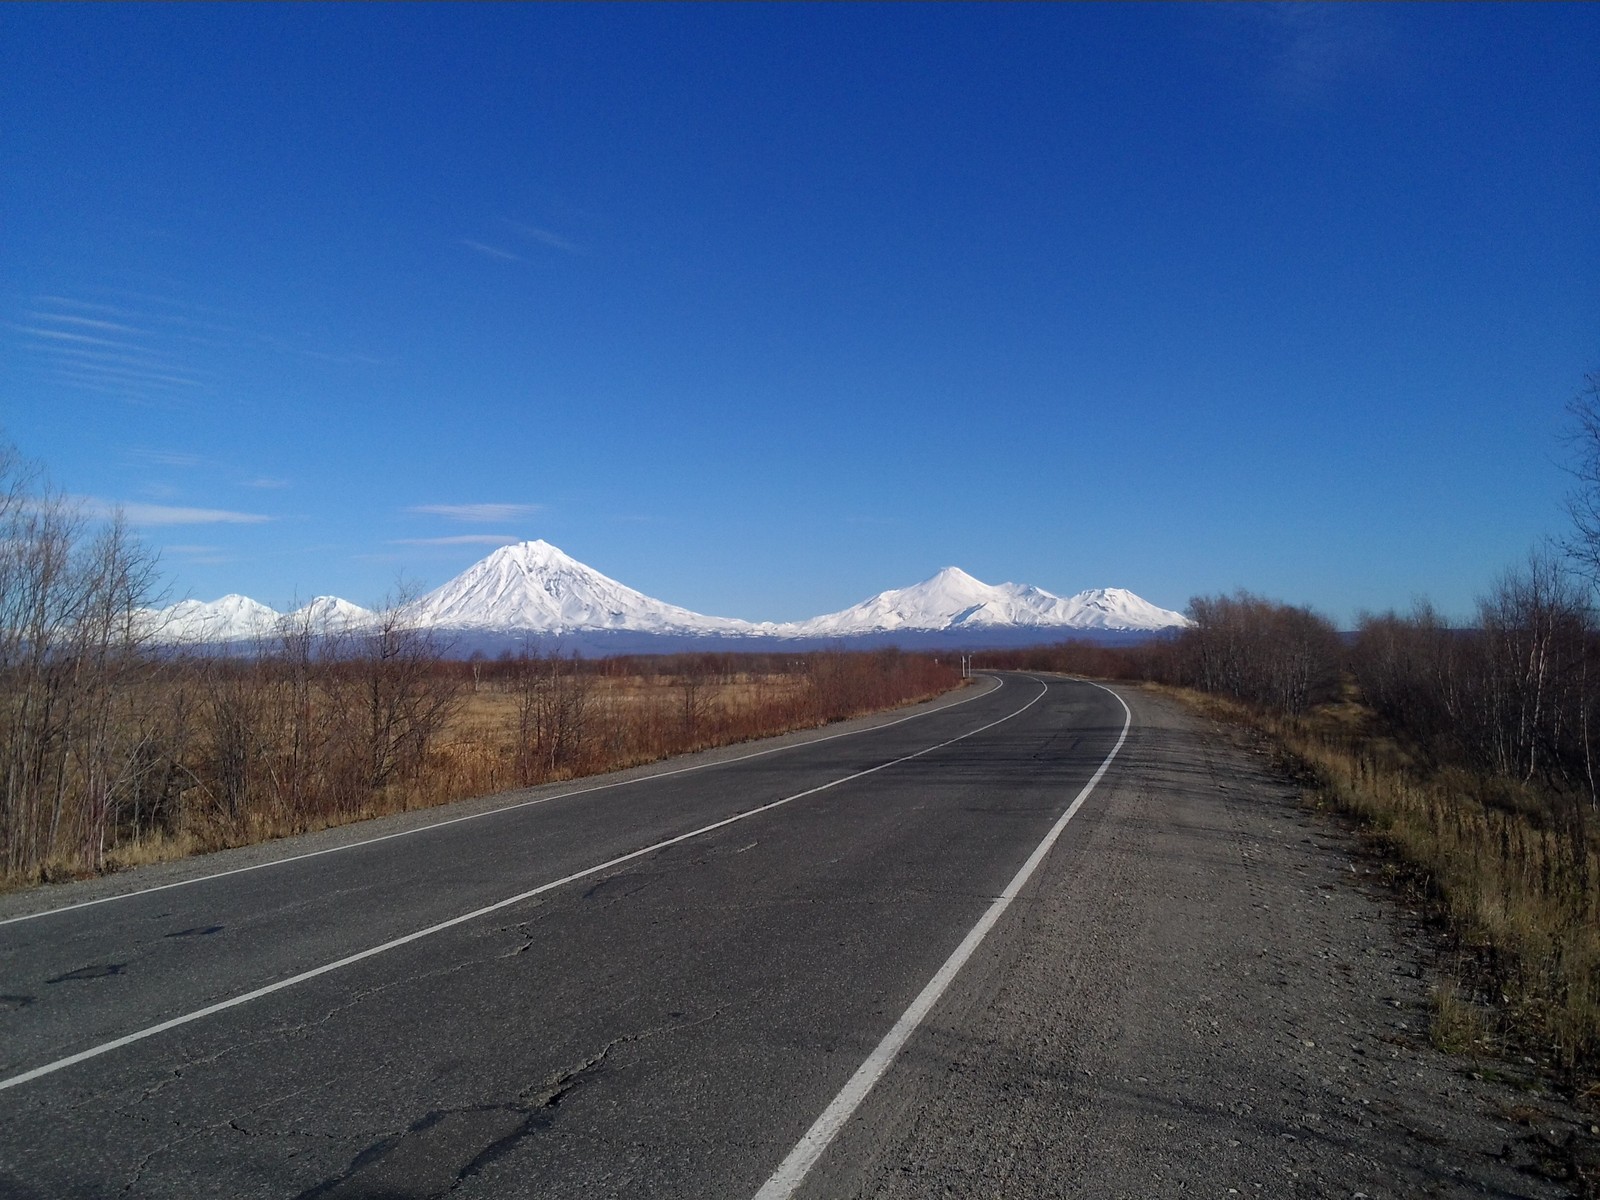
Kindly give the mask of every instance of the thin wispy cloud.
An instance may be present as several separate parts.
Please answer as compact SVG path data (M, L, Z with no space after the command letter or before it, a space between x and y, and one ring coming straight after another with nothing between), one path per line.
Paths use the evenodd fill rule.
M241 486L264 490L276 490L288 488L292 484L287 480L264 476L242 481Z
M459 240L459 244L482 255L503 261L525 261L521 256L509 251L474 240L464 238Z
M1389 27L1381 6L1367 6L1296 2L1253 5L1207 7L1200 10L1216 23L1214 29L1241 54L1267 92L1294 108L1319 102L1346 81L1380 64L1389 50Z
M45 367L44 377L63 386L141 404L177 400L205 390L205 372L195 370L181 344L182 336L163 329L163 315L61 296L35 296L28 304L24 321L4 323L29 355Z
M40 376L58 385L143 405L187 405L215 393L224 379L209 364L235 362L240 353L264 347L283 354L343 365L384 365L367 355L305 345L313 337L285 338L268 331L244 328L217 310L171 297L104 288L114 293L116 304L59 295L31 296L16 321L0 321L0 330L10 331L19 347L44 368Z
M69 342L84 345L129 350L138 348L126 341L116 340L69 330L54 329L37 326L24 326L12 325L12 329L28 337L53 341Z
M169 367L160 360L149 358L131 358L112 354L84 353L70 348L56 356L60 369L141 378L163 378L197 382L196 378L175 367Z
M543 505L523 504L486 503L461 505L421 505L408 507L405 511L412 514L437 516L456 521L485 523L515 520L536 514L544 509Z
M208 508L154 504L138 502L110 502L91 497L83 497L78 499L88 514L101 517L110 517L119 511L130 524L142 526L164 526L218 524L260 524L274 520L269 515Z
M256 524L270 522L273 518L268 515L216 509L135 503L121 505L124 514L130 523L142 525L238 524Z
M523 539L513 535L493 534L467 534L430 538L391 539L388 544L394 545L425 546L491 545L497 546L513 544Z
M29 320L51 322L100 331L128 334L142 334L144 331L123 323L65 313L32 312L28 314Z
M52 295L44 295L35 298L35 303L46 306L52 310L66 308L89 312L96 312L118 317L130 318L134 315L125 308L98 302L87 301L77 298Z
M508 220L504 223L515 232L523 237L549 247L574 255L582 255L586 252L577 244L547 229L518 222Z
M1261 14L1272 24L1272 68L1270 80L1280 93L1295 98L1309 98L1323 92L1349 70L1368 49L1365 22L1358 23L1322 4L1289 4L1272 7Z
M48 350L58 361L100 365L120 365L142 369L179 370L179 365L175 359L137 347L108 348L109 343L98 345L52 345Z
M266 347L278 353L316 362L339 365L380 366L388 365L384 360L358 352L318 349L300 344L294 340L265 333L256 333L246 339L255 344Z
M85 365L76 368L64 367L57 370L56 377L65 380L99 384L105 386L180 388L198 388L203 386L202 381L186 376L114 366Z

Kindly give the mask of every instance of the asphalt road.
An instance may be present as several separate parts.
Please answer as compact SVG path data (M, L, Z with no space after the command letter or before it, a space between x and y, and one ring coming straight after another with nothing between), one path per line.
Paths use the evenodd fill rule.
M335 1197L531 1196L754 1197L1000 896L1122 739L1128 710L1114 693L1087 683L1017 677L915 718L749 756L753 746L688 770L560 795L365 845L319 855L39 915L0 909L0 1075L0 1194L18 1198L126 1196ZM1104 813L1091 795L1047 858L1095 870L1072 846L1089 842ZM868 1103L893 1109L905 1070L892 1065ZM92 888L44 896L50 906L105 894Z

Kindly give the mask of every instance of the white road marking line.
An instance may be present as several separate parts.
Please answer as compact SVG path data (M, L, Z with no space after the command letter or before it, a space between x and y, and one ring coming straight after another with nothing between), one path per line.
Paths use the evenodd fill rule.
M554 801L732 764L888 728L953 708L992 693L1005 685L1005 680L990 676L998 685L945 705L878 725L848 731L707 763L701 763L624 780L575 789L479 812L442 820L408 829L344 844L186 879L1 919L0 926L12 924L111 902L305 860L372 845L393 839L436 830L467 821L504 814Z
M1010 714L951 739L898 758L652 844L474 910L239 995L131 1033L4 1079L0 1079L0 1092L7 1089L214 1014L230 1009L398 948L644 856L734 824L798 800L912 760L984 732L1021 715L1046 695L1049 687L1043 686L1038 695Z
M753 1200L789 1200L838 1133L887 1070L895 1058L1015 898L1058 839L1063 830L1102 779L1125 742L1131 723L1131 711L1120 695L1108 688L1101 688L1115 697L1125 710L1125 722L1118 740L1097 770L1006 887L807 1132L761 1188Z

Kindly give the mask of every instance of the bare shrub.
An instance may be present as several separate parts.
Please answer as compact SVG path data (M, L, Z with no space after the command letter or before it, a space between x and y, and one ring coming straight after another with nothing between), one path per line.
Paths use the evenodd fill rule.
M138 803L159 763L147 726L128 717L136 709L135 694L152 669L142 652L145 633L137 615L154 579L154 560L117 518L93 526L79 509L47 485L41 471L8 446L0 448L0 866L8 876L36 876L61 859L100 867L125 803Z
M1188 612L1195 623L1165 645L1163 654L1150 662L1156 673L1169 680L1284 715L1296 715L1337 695L1342 655L1338 634L1329 620L1307 608L1284 605L1240 591L1230 596L1194 597Z

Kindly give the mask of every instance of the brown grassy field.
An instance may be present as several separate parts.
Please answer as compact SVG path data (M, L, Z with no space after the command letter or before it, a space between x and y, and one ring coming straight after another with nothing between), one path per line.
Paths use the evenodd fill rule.
M66 756L50 802L13 807L2 888L70 878L281 837L385 814L650 763L665 757L807 728L936 696L961 682L955 669L923 655L823 653L770 658L710 655L600 662L534 656L485 664L450 663L425 654L320 660L282 655L249 660L193 659L151 664L106 701L103 743L115 753L116 780L97 792L93 775L73 775L74 761Z
M548 782L640 765L673 754L725 745L816 725L805 702L808 683L805 676L734 672L727 676L702 679L690 685L674 674L596 676L590 683L582 720L606 730L627 730L631 736L596 738L589 751L537 771L535 779L519 768L519 729L526 698L521 691L502 682L484 682L464 692L431 753L425 785L408 803L409 808L498 791L532 782Z

